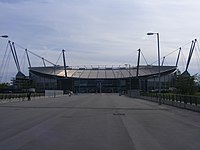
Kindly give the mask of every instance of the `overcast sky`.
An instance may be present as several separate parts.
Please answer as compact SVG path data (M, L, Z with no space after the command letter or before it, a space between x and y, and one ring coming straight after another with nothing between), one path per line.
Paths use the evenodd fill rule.
M20 61L22 70L27 73L27 60L25 59L23 47L55 63L59 57L62 49L66 49L67 64L71 66L98 65L118 65L130 64L135 66L137 62L137 50L140 48L149 65L157 60L157 45L156 36L147 36L146 32L158 32L160 35L161 55L162 57L177 49L182 46L182 53L179 65L179 70L184 70L185 66L185 61L189 52L191 41L196 38L200 38L200 0L108 0L20 0L0 0L0 35L7 34L10 40L15 42ZM196 51L192 57L192 61L189 67L190 74L200 73L199 55ZM1 66L6 47L7 39L0 38L0 60ZM178 50L166 58L165 65L175 65ZM30 54L32 66L42 66L41 60ZM12 57L9 65L10 74L14 76L17 72ZM143 58L141 58L141 64L146 64Z

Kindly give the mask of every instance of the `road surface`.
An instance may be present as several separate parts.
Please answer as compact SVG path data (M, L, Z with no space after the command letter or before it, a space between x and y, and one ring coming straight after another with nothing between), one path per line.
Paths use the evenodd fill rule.
M200 150L200 114L196 112L180 109L143 100L119 96L116 94L81 94L70 96L39 99L30 101L18 102L14 103L0 104L0 150Z

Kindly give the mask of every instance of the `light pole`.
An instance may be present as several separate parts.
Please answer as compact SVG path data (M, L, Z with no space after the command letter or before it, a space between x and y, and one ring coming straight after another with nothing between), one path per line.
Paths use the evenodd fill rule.
M56 88L56 83L55 85L56 81L56 72L55 74L56 69L56 65L54 65L54 79L53 90L54 88L53 95L55 99L56 95L56 90L55 92Z
M156 34L157 35L157 39L158 53L158 64L159 74L158 78L159 76L159 96L158 97L159 105L161 105L161 100L160 96L161 92L161 82L160 77L161 79L160 68L160 46L159 37L159 33L151 33L147 33L147 35L155 35Z
M0 37L4 38L8 38L8 35L1 35Z

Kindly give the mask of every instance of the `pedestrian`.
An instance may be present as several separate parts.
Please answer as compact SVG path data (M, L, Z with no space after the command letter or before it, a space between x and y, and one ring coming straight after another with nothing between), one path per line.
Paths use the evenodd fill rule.
M28 101L32 100L31 99L31 92L28 92L27 95Z

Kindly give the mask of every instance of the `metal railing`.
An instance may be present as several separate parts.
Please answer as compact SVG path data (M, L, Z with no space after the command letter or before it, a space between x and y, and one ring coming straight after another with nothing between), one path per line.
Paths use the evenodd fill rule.
M159 93L140 93L140 98L151 101L156 102L158 102L160 95L161 103L161 104L165 104L177 107L191 110L200 112L200 96L186 95L175 94L165 93L161 93L159 96Z
M20 101L27 100L27 93L10 93L2 94L1 92L0 97L0 102L4 100L11 100L15 99ZM31 93L31 98L34 98L44 96L44 93Z
M187 104L196 105L200 105L200 96L185 95L175 94L164 93L163 95L161 92L160 97L162 101L171 101L183 103ZM158 99L159 98L159 94L157 93L141 93L141 96L146 96Z

